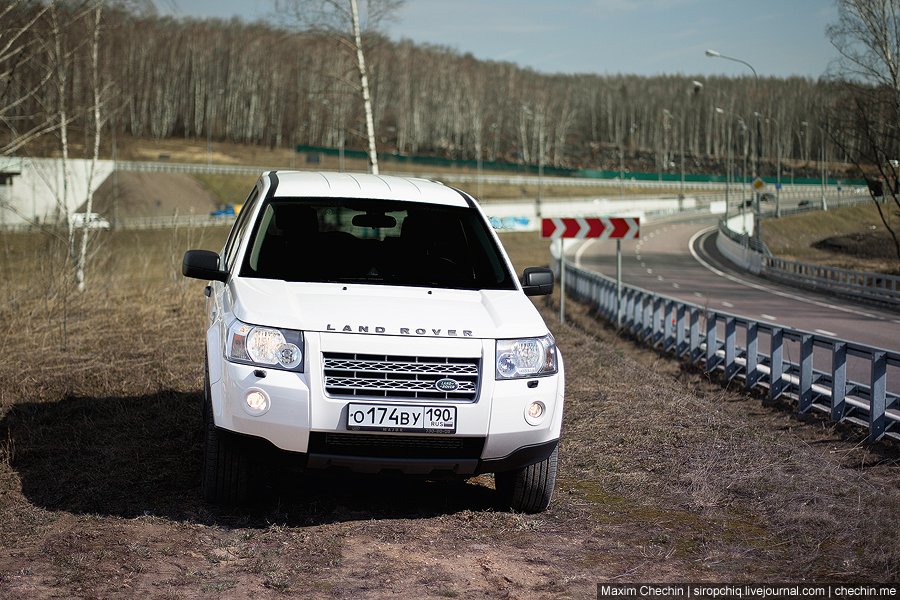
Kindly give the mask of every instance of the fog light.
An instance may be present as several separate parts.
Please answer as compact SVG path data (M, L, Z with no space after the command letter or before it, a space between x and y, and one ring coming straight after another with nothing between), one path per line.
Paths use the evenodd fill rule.
M260 416L266 413L270 407L270 402L268 397L263 391L254 389L246 392L244 408L247 413L253 416Z
M537 425L541 422L546 410L545 405L539 401L533 401L527 407L525 413L525 418L528 423L532 425Z

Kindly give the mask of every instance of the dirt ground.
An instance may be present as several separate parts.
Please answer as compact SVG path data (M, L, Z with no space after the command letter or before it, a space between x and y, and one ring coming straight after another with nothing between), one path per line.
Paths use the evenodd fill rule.
M536 516L495 510L490 475L459 483L299 474L289 462L273 461L261 474L257 501L244 508L226 509L204 504L199 495L203 285L176 275L184 249L221 247L224 229L100 233L86 291L79 296L66 281L57 243L37 235L3 235L0 244L0 325L6 357L0 364L0 588L1 598L524 598L594 598L598 582L886 582L900 579L900 457L894 444L864 445L859 433L812 417L796 418L790 406L764 403L618 337L574 302L567 303L571 322L559 324L555 306L537 302L566 359L567 389L560 476L551 509ZM503 238L519 267L546 263L546 244L531 234Z
M219 207L220 202L218 197L194 177L190 175L173 173L151 173L120 171L108 177L96 192L92 210L101 214L112 220L119 218L168 216L196 214L205 215ZM252 181L246 191L252 186Z

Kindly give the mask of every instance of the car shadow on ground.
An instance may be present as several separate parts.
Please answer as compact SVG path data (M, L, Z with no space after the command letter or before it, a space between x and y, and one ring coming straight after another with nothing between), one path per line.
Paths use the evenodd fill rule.
M254 501L243 507L216 507L202 501L199 487L202 446L200 422L202 394L165 391L137 397L71 397L52 403L25 403L13 406L0 422L0 439L8 440L11 466L19 476L23 495L34 505L45 509L128 518L151 516L222 526L265 527L275 522L287 525L310 525L363 519L428 517L468 510L491 510L495 493L482 481L427 481L412 479L303 473L283 458L257 470Z

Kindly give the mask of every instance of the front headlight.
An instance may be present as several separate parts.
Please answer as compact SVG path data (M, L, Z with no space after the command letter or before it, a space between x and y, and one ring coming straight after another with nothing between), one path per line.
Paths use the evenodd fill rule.
M290 330L249 325L236 320L229 327L226 345L226 357L233 362L303 372L303 337L302 332Z
M554 374L558 371L556 346L552 335L548 335L540 338L531 338L508 340L496 340L496 379L511 379L535 376L541 376Z

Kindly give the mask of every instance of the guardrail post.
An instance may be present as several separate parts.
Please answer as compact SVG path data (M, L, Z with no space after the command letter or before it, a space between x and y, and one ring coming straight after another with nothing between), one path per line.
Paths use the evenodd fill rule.
M872 356L871 363L871 374L869 420L869 441L875 442L883 436L886 428L886 419L885 415L886 403L886 375L887 361L885 352L875 351Z
M798 413L803 414L808 411L812 403L812 389L813 361L813 337L810 335L801 335L800 352L800 387L798 395Z
M706 322L706 363L705 368L708 373L715 369L717 363L716 358L717 343L716 334L717 315L714 313L707 313Z
M691 362L696 364L700 357L699 317L700 311L696 308L692 308L690 314L689 348L690 355L689 356Z
M832 380L831 403L831 417L833 421L837 422L843 419L845 411L845 403L847 372L847 352L846 343L842 342L837 342L833 344L832 355Z
M682 358L686 350L685 343L685 308L684 304L679 303L676 308L676 320L675 343L675 353L677 357Z
M634 290L628 289L623 292L624 315L623 318L623 327L632 332L634 328L634 317L633 313L634 307L634 302L633 298L634 294ZM616 301L615 290L611 294L612 298L611 300L614 311Z
M610 300L610 294L608 286L604 280L600 280L599 284L601 288L601 301L604 313L609 318L613 313L613 305Z
M748 321L746 331L746 342L747 346L746 351L745 389L749 390L755 386L759 379L760 375L758 368L758 324L754 321Z
M777 327L772 329L770 344L770 355L771 359L770 370L770 400L775 400L783 393L785 385L783 378L783 356L784 348L783 331L781 327Z
M635 302L634 306L635 310L636 330L635 332L638 337L642 339L644 338L644 333L646 316L645 314L646 310L645 305L644 292L637 292L635 295Z
M726 380L732 379L738 371L738 366L735 361L736 355L735 345L736 343L736 326L734 317L725 317L725 337L724 341L725 347L725 362L724 369Z
M662 307L663 304L662 299L657 296L653 298L651 313L651 343L655 348L661 341L664 334L664 322L663 324L664 317Z
M667 352L675 347L674 334L674 325L672 316L673 310L672 302L665 302L663 310L664 328L663 343L662 348L663 352Z

